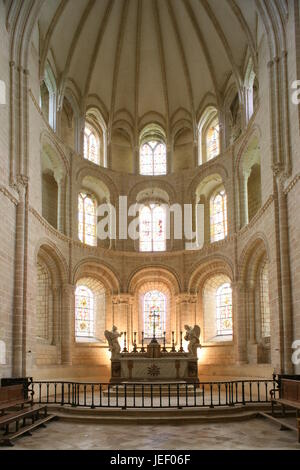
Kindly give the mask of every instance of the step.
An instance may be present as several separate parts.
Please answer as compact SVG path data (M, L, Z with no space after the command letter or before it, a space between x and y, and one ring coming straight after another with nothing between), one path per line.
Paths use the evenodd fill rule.
M273 416L270 414L264 412L260 412L259 415L269 419L276 423L281 425L282 429L289 429L298 432L298 431L297 427L285 422L283 420Z
M5 437L0 438L0 446L2 447L6 446L11 447L14 445L13 440L23 435L30 435L30 431L31 431L41 426L45 426L46 423L54 419L58 419L56 415L49 415L47 416L42 418L29 425L24 426L19 429L18 431L5 435Z
M259 411L271 409L265 405L258 405L246 407L245 406L227 407L220 407L212 409L206 408L187 408L179 409L175 408L167 409L128 409L124 410L116 408L112 409L98 408L94 409L88 408L66 407L61 407L53 406L51 408L60 419L71 422L85 422L103 424L154 424L173 424L180 423L185 424L197 422L237 421L255 418Z

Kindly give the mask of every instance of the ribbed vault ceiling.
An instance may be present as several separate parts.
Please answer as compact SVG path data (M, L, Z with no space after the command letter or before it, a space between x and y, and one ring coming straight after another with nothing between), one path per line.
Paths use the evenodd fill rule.
M204 101L212 94L220 104L229 78L233 77L239 87L242 82L246 53L252 55L255 62L257 46L258 24L254 0L61 0L46 0L39 15L41 77L47 60L55 65L60 93L62 97L67 83L72 82L83 106L88 96L97 98L105 119L111 121L124 118L134 126L138 126L141 118L149 113L160 115L167 125L173 121L178 110L185 111L193 122Z

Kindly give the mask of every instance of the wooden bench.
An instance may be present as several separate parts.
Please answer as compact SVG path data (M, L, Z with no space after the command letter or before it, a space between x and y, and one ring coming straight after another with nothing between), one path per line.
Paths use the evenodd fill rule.
M11 408L21 406L22 409L27 404L32 404L32 399L25 398L24 393L24 384L16 384L18 385L13 385L2 387L0 387L0 415L2 415Z
M298 441L300 444L300 376L294 375L279 375L277 380L276 380L278 387L270 391L271 395L271 413L261 412L259 414L281 425L281 430L285 430L289 429L297 432L298 436ZM286 416L286 409L289 408L296 411L296 426L283 420ZM281 415L275 414L275 408L278 404L281 408ZM278 398L276 398L276 394L280 394Z
M259 415L267 418L281 425L280 430L292 430L297 432L298 438L298 443L300 443L300 420L299 416L300 410L300 404L296 402L292 402L288 400L282 399L273 399L271 402L272 409L270 414L266 412L259 412ZM296 410L296 426L291 424L284 421L279 417L275 415L275 411L274 409L276 404L281 405L282 411L281 418L286 418L286 408L291 408Z
M0 417L0 428L4 428L5 432L1 439L0 436L0 446L13 446L13 440L22 435L31 435L31 431L41 426L45 426L45 423L57 417L53 415L48 415L47 410L47 406L43 405L33 405L29 407L15 412L13 412L8 414ZM10 431L10 426L15 424L15 429L12 431ZM26 424L27 419L31 420L31 424Z

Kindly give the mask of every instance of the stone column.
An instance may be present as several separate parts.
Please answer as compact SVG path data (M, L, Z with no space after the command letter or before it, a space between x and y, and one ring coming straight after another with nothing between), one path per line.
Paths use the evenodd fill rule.
M293 330L292 305L291 287L290 266L289 244L288 219L287 198L284 192L283 180L280 176L277 180L278 202L278 213L280 241L280 253L281 275L282 303L283 327L284 366L284 373L289 374L293 373L294 367L291 361L292 354Z
M75 317L75 287L70 284L64 284L62 287L62 302L61 325L61 356L62 364L67 365L72 365L72 345L74 337L74 327L75 321L73 321Z
M172 154L173 154L172 150L172 146L169 142L166 147L167 156L166 154L167 160L167 174L172 173L173 169L173 161Z
M244 285L241 281L237 281L232 283L232 294L233 316L233 335L235 354L235 359L238 364L242 364L247 362L247 343L246 326L245 303L245 289Z
M61 287L59 286L54 286L52 290L53 302L53 342L54 346L59 344L60 334L60 323L61 301Z
M248 310L248 317L249 331L248 338L250 343L252 344L256 344L256 326L255 305L255 287L253 282L249 282L247 286L246 296L247 300Z
M113 325L117 326L118 330L121 332L127 332L127 348L131 348L133 337L132 311L132 306L133 298L128 294L120 294L112 297L113 317ZM120 342L123 347L122 339Z
M138 145L137 144L134 148L133 165L133 173L137 175L139 174L139 150L140 150Z
M66 185L66 181L65 177L60 173L62 172L55 172L54 175L58 187L57 216L57 228L61 233L65 233L65 207Z
M19 200L16 211L16 237L15 260L15 283L14 304L13 327L13 346L12 373L14 377L21 377L23 374L24 347L24 320L23 316L24 312L24 268L25 246L25 217L26 207L27 179L18 179L17 189L19 194Z
M193 142L193 152L195 168L197 168L199 166L198 157L198 141L196 138Z
M240 228L241 228L247 225L249 221L248 218L248 188L247 186L248 180L250 173L244 171L240 176Z
M211 237L210 220L210 201L206 196L202 195L199 202L204 205L204 243L206 244L210 244Z

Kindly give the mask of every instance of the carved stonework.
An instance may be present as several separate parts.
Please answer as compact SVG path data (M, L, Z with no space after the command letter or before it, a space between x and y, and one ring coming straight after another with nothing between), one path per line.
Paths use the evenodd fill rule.
M148 371L147 374L153 377L156 377L160 375L160 369L156 364L152 364L152 365L148 367Z
M121 363L116 361L113 361L111 365L111 371L112 377L117 378L117 377L121 377Z
M188 366L188 376L192 378L194 378L198 376L198 368L197 361L189 361Z

